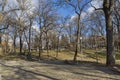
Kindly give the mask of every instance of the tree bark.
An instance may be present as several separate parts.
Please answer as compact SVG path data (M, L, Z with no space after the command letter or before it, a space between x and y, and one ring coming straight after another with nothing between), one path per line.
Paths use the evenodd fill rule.
M120 24L118 24L118 50L120 50Z
M1 30L0 32L0 45L1 47L2 39Z
M47 55L49 59L49 41L48 36L48 32L46 32L46 43Z
M13 44L14 50L13 48L14 52L13 50L14 54L16 51L16 34L14 34Z
M42 47L42 33L41 31L39 38L39 61L41 59Z
M58 36L57 44L57 48L56 59L58 57L59 51L59 45L60 41L59 38L59 34Z
M107 66L114 66L115 64L115 59L114 46L113 34L113 30L112 19L112 13L114 5L114 0L104 0L103 6L103 10L105 15L106 27L106 34L107 44L107 48L106 46L107 50L106 63Z
M29 38L28 51L28 57L27 55L28 60L31 60L32 59L31 54L31 31L32 21L30 19L30 23L29 32Z
M73 61L76 62L77 58L77 56L79 48L79 43L80 31L80 14L78 14L77 27L77 29L78 27L77 32L76 45L74 58Z
M19 37L20 41L20 49L19 54L22 55L22 48L23 46L22 41L22 37L21 33Z

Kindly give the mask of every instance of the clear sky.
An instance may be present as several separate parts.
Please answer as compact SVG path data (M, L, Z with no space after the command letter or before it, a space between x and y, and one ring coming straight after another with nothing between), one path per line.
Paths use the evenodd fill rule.
M64 8L59 8L58 12L59 12L61 16L65 17L69 15L70 16L74 14L74 11L70 9L69 10Z

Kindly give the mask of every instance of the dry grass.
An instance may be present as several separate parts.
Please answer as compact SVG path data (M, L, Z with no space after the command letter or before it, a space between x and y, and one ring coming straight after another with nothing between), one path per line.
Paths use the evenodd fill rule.
M63 60L72 60L74 55L74 52L68 51L63 51L59 52L59 54L57 58L56 55L56 51L53 50L49 51L49 57L48 59L47 52L44 50L42 54L42 56L44 60L40 61L30 62L31 61L22 60L19 55L15 54L7 55L1 55L1 58L3 58L3 60L0 60L0 75L2 75L3 80L119 80L120 78L120 73L115 72L110 69L106 67L105 66L105 55L104 51L97 51L98 53L97 52L98 58L98 62L100 62L96 64L96 51L92 50L84 50L83 53L79 53L77 57L77 58L80 62L79 61L77 65L69 65L65 64ZM38 52L33 51L32 54L32 56L38 56ZM116 60L117 64L120 64L120 60Z
M98 62L97 61L100 63L105 64L106 59L106 55L105 50L95 50L97 51L89 49L87 50L83 50L82 53L78 53L77 60L82 61ZM43 50L42 55L42 59L58 60L73 60L74 54L74 52L73 51L65 50L58 52L58 55L56 58L56 54L57 52L54 50L49 50L49 57L48 59L47 51L45 50ZM12 54L4 55L0 54L0 58L2 59L9 60L18 60L22 58L18 55L18 53L16 53ZM118 52L116 52L116 63L119 64L120 64L120 53ZM32 51L32 56L38 56L38 52L34 51ZM25 57L21 57L23 58Z

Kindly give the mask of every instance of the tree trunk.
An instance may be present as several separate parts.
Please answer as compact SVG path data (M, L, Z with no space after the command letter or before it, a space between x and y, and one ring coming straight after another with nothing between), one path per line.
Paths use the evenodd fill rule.
M56 59L58 57L59 51L59 42L60 44L59 35L58 37L57 44L57 48Z
M103 10L105 14L106 28L106 32L107 46L107 50L106 63L107 66L114 66L115 64L115 59L114 46L113 34L113 30L112 19L112 13L114 5L114 0L104 0L103 6Z
M40 41L39 48L39 61L41 58L41 50L42 50L41 46L41 42Z
M42 47L42 32L39 37L39 61L41 59Z
M2 39L1 30L0 32L0 45L1 47Z
M28 50L27 59L29 60L33 59L31 57L31 25L29 28L29 39L28 46Z
M120 23L118 26L118 50L120 50Z
M19 37L20 41L20 52L19 50L20 53L18 54L22 55L22 48L23 46L22 41L22 37L21 33Z
M76 62L77 58L77 56L79 48L79 43L80 31L80 14L78 14L77 27L77 32L76 45L75 52L73 61Z
M2 31L0 29L0 47L2 43ZM2 5L2 11L4 11L4 9L5 5ZM2 27L1 25L0 27Z
M48 59L49 57L49 44L48 35L46 31L46 43L47 53Z
M13 50L14 54L16 51L16 34L14 34L13 45L14 50L13 48L14 52Z
M31 54L31 29L32 23L30 19L30 23L29 32L29 38L28 51L28 57L27 55L28 60L31 60L32 59Z

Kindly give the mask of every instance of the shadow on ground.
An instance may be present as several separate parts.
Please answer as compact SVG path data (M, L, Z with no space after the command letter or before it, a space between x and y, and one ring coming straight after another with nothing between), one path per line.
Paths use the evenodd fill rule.
M60 80L56 78L54 78L52 77L44 74L33 71L29 70L23 68L23 66L12 66L6 65L2 63L0 63L1 66L2 64L2 66L7 68L10 69L14 69L13 72L14 70L14 74L12 75L4 76L3 74L2 78L5 80L38 80L41 79L36 77L36 76L40 76L50 80Z
M120 79L119 74L120 76L120 72L114 71L112 70L114 69L109 68L102 64L100 64L93 62L79 61L75 64L68 64L63 61L57 60L52 61L50 60L33 61L26 61L22 60L20 61L22 64L14 66L9 65L4 63L5 62L0 62L0 65L5 68L3 71L3 73L5 69L10 70L13 74L9 73L11 74L6 75L2 75L2 78L5 80L64 80L62 79L69 80L71 79L78 80L83 78L85 80L90 79L88 80L98 79L100 80L105 79L118 80Z

